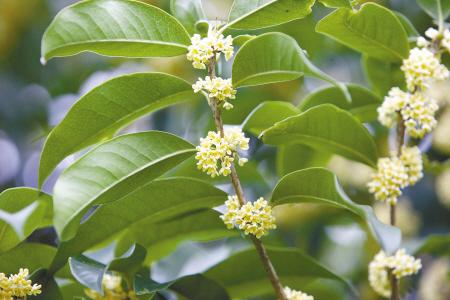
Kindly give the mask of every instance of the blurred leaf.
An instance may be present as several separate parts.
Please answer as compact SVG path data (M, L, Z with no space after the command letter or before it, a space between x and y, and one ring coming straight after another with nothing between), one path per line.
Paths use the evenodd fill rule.
M377 109L381 102L379 97L366 88L355 84L348 84L347 87L353 101L350 103L345 99L340 90L336 87L326 87L315 91L311 93L300 103L299 108L302 112L319 105L327 103L332 104L342 109L347 110L357 117L362 122L369 122L377 119Z
M127 250L133 243L137 243L143 246L147 249L147 262L155 261L169 254L181 243L185 241L210 241L238 235L237 231L227 229L220 217L221 214L213 210L209 209L196 212L165 221L156 223L151 219L147 218L128 227L121 236L116 247L116 254L120 254Z
M25 239L36 229L51 225L53 210L52 197L33 188L19 187L7 189L0 194L0 253L8 250L14 247Z
M193 145L175 135L158 131L149 131L120 136L97 146L66 169L57 180L54 189L54 202L55 212L54 225L60 236L60 240L68 240L74 236L82 218L89 208L96 205L118 200L123 197L138 189L144 184L158 177L189 157L196 151Z
M233 298L244 298L266 294L273 292L270 282L258 256L257 252L253 249L249 249L233 255L205 272L205 276L214 280L226 288ZM311 282L316 279L332 279L343 283L348 284L346 280L327 269L313 258L296 249L286 248L277 248L267 247L268 254L280 278L284 285L292 287L301 287Z
M37 283L42 285L41 289L42 293L36 296L27 296L26 300L27 299L34 300L49 300L47 299L56 300L62 300L64 299L61 291L57 283L54 278L50 276L45 278L45 281L36 280L32 280L33 283Z
M169 178L167 179L158 179L140 187L140 188L117 200L100 206L80 227L75 237L68 241L61 243L50 271L54 272L63 266L69 256L77 255L89 248L111 239L125 229L142 220L151 220L155 223L175 217L195 212L201 209L214 207L223 203L226 198L226 193L208 184L198 180L185 178Z
M404 73L400 69L400 64L392 63L373 58L363 55L362 60L363 67L368 81L369 81L371 87L379 96L384 97L388 92L391 88L396 86L401 88L405 86Z
M144 247L139 244L135 242L131 247L128 248L132 251L129 253L125 253L125 255L121 257L113 259L108 266L108 270L119 272L124 274L133 275L141 268L146 257L147 251Z
M189 35L179 21L159 8L138 1L122 0L92 0L79 2L62 10L51 23L44 34L42 41L42 61L44 62L54 57L69 56L86 51L94 52L102 55L113 56L138 57L159 56L173 56L185 53L190 42Z
M102 283L103 277L106 271L106 266L83 255L78 256L69 258L69 264L72 274L76 280L85 286L100 293L103 293L103 288Z
M273 206L290 203L313 203L326 204L347 210L359 216L366 224L374 237L385 251L391 253L399 248L401 240L401 234L398 228L387 225L379 221L376 217L371 207L366 205L360 205L353 202L344 192L339 184L336 176L331 172L326 169L320 168L312 168L294 172L287 175L280 180L273 191L271 202Z
M439 16L442 15L443 22L450 14L450 1L446 0L417 0L417 2L425 12L437 21L439 20Z
M63 300L68 300L81 299L75 297L81 297L85 294L84 291L85 288L80 284L78 282L72 281L70 282L64 283L60 285L60 290L63 296Z
M243 35L239 35L233 38L233 45L237 46L241 46L247 42L257 36L253 35L245 34Z
M403 14L399 12L395 11L393 11L403 26L409 38L410 37L416 37L420 36L419 32L417 30L408 18Z
M196 31L196 23L201 20L206 20L207 18L203 10L201 0L170 0L170 8L172 15L178 19L184 26L191 35Z
M355 11L347 8L340 8L330 14L318 22L316 30L344 44L349 47L373 57L383 60L390 61L398 61L408 56L409 50L408 38L406 32L401 23L393 12L384 7L374 3L367 3L362 5L359 11Z
M0 254L0 268L1 272L8 274L17 273L19 269L25 267L29 269L30 273L42 268L44 269L48 268L56 252L55 248L47 245L35 243L22 243L13 248L6 252Z
M450 234L444 234L440 235L431 235L426 238L415 251L415 255L426 254L430 254L438 256L450 256Z
M324 104L314 107L299 115L291 117L277 123L262 133L264 143L277 146L282 145L303 144L319 150L337 154L366 164L370 166L375 166L377 159L377 151L375 143L372 137L364 126L353 116L348 112L340 109L330 104Z
M316 0L304 0L300 1L294 0L264 0L260 1L234 0L229 16L229 22L226 26L227 28L240 29L255 29L268 27L288 22L292 20L302 18L310 14L312 10L311 9L315 1Z
M41 186L52 171L65 157L86 147L109 138L120 129L129 124L136 119L156 110L181 102L197 98L194 94L191 85L187 82L177 77L160 73L137 73L116 77L98 86L79 99L69 111L61 123L52 130L45 143L41 158L39 170L39 185Z
M318 1L324 5L324 6L332 8L336 8L345 7L349 8L351 7L350 2L350 0L320 0Z
M349 101L351 99L345 86L320 70L309 61L304 52L293 38L285 34L273 32L266 33L252 39L244 44L237 53L234 60L232 73L233 85L237 87L260 85L293 80L306 75L318 78L328 82L340 88L342 92Z
M328 163L332 155L328 153L316 150L308 146L299 144L293 144L295 145L282 146L278 147L277 155L276 160L277 172L279 176L283 176L294 171L312 167L325 167Z

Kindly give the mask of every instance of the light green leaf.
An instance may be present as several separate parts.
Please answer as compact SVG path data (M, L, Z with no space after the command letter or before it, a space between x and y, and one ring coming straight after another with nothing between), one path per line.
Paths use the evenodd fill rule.
M291 117L277 123L262 133L263 140L266 144L277 145L284 145L301 144L309 146L315 149L337 154L366 164L370 166L375 166L377 161L377 151L375 143L372 137L364 126L353 116L348 112L340 109L330 104L324 104L312 108L299 115Z
M247 298L264 294L273 293L273 291L266 273L255 250L249 249L233 255L205 272L205 276L214 280L226 288L233 298ZM298 289L316 279L332 279L347 284L346 280L328 270L313 258L296 249L284 248L272 248L267 248L268 254L283 284L292 288Z
M325 167L333 156L329 153L317 150L305 145L297 144L293 144L295 145L279 146L278 149L276 159L276 163L277 173L279 176L283 176L294 171L312 167Z
M48 268L56 252L55 248L47 245L35 243L21 243L14 248L0 254L0 271L7 274L18 273L19 269L25 267L29 269L30 273L32 273L37 270L43 268L43 269Z
M203 10L201 0L171 0L170 4L170 8L172 15L178 19L182 23L189 33L193 34L196 30L196 23L199 21L206 20L207 18Z
M127 250L133 243L137 243L143 246L147 249L147 262L155 261L171 253L181 242L190 240L193 241L209 241L238 235L237 231L227 229L220 217L220 213L213 210L204 210L166 221L156 223L151 219L147 218L130 226L123 233L116 246L116 253L120 254Z
M48 195L32 188L21 187L8 189L0 193L0 253L8 250L14 247L30 235L36 229L51 225L53 209L52 198Z
M450 13L450 1L446 0L417 0L417 2L425 12L437 21L439 21L440 17L441 15L442 17L442 21L443 21L449 17Z
M118 200L139 188L144 184L158 177L189 157L195 152L194 146L182 139L171 134L157 131L150 131L120 136L97 146L66 169L58 179L54 188L54 225L59 235L61 240L68 240L74 236L81 219L91 206Z
M379 59L389 61L398 61L407 57L409 52L408 36L401 23L393 12L386 8L374 3L367 3L362 5L359 11L355 11L347 8L340 8L330 14L317 23L316 31L324 34L338 41L355 50Z
M340 88L348 100L351 101L345 85L337 82L331 77L321 71L310 62L303 51L292 37L282 33L266 33L252 39L247 42L240 48L235 57L233 64L232 75L233 85L237 87L259 85L293 80L305 75L318 78L328 82Z
M247 131L257 136L263 131L271 126L275 123L284 119L288 117L296 115L300 113L300 110L295 107L295 106L288 102L276 101L268 101L260 104L250 113L244 121L242 125L243 130Z
M227 28L240 29L255 29L268 27L288 22L293 20L302 18L310 14L312 10L311 9L315 1L316 0L304 0L300 1L296 0L259 0L255 1L241 0L235 0L231 9L229 16L229 24L226 25Z
M44 62L54 57L70 56L87 51L109 56L141 57L158 56L173 56L185 53L190 42L189 35L179 21L159 8L138 1L124 0L88 0L79 2L62 10L55 18L45 32L42 40L41 59Z
M74 238L61 244L51 269L53 273L64 265L68 257L77 255L92 247L110 240L115 237L125 229L142 220L147 224L147 220L151 220L155 223L165 220L197 211L201 209L214 207L222 204L227 197L226 193L202 181L185 178L169 178L165 179L158 179L144 185L128 195L117 200L100 206L80 227Z
M363 220L366 224L374 237L383 249L389 253L396 251L400 245L401 239L401 234L398 228L387 225L378 220L370 206L357 204L351 201L339 184L336 176L331 172L323 168L311 168L291 173L282 178L275 187L271 200L273 206L290 203L305 203L303 202L325 204L348 210Z
M379 97L366 88L355 84L348 84L347 87L350 93L352 100L351 104L345 99L339 89L335 87L328 87L317 90L308 95L300 104L298 108L302 111L305 111L311 108L322 104L329 103L334 105L342 109L347 110L357 117L362 122L369 122L377 119L377 107L381 105L381 101Z
M177 77L160 73L137 73L114 78L98 86L86 94L77 101L60 124L53 129L46 140L41 157L39 172L39 185L41 186L52 171L65 157L86 147L109 138L120 129L129 124L136 119L156 110L181 102L199 98L193 92L189 83Z
M366 75L368 81L371 87L378 95L382 97L386 96L389 90L393 87L398 87L402 88L405 86L405 82L404 73L400 69L400 64L388 62L373 58L363 55L362 60L363 68Z
M320 0L318 1L324 5L324 6L332 8L336 8L345 7L349 8L351 7L350 2L350 0Z
M435 234L429 236L419 245L415 251L414 250L415 255L425 254L429 254L439 256L450 256L450 234Z

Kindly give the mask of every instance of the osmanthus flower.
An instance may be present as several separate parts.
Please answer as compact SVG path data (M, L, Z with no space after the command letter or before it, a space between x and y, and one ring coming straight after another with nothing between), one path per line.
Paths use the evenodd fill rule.
M128 292L123 289L122 284L122 279L120 276L112 274L104 274L102 282L103 290L105 295L102 295L98 292L94 290L90 289L86 289L85 292L86 296L87 296L93 300L138 300L133 290Z
M261 197L254 202L248 202L241 206L237 196L228 196L228 200L225 203L227 210L221 217L228 229L232 229L236 226L247 235L251 234L252 235L259 239L263 236L268 234L269 231L276 228L275 219L272 211L272 207L268 205L268 202Z
M199 69L205 69L210 60L215 57L217 60L222 52L228 61L233 55L234 50L232 44L233 40L231 36L224 37L221 33L219 33L216 26L213 26L208 32L207 36L202 38L199 34L194 34L191 39L191 44L188 48L187 59L192 62L193 67Z
M240 158L238 151L241 150L249 150L249 140L239 128L228 128L224 130L224 135L222 138L219 132L210 131L206 137L200 139L200 145L196 147L197 153L195 157L197 161L197 167L204 172L213 177L221 175L228 176L231 172L231 165L236 161L241 166L247 162L247 158Z
M400 159L403 163L406 169L408 178L408 184L413 185L419 181L423 176L423 166L422 155L419 148L415 146L413 147L409 147L403 146L402 149Z
M27 296L35 296L41 294L41 285L36 284L32 284L31 280L27 279L29 275L29 270L25 268L21 268L17 274L11 274L8 278L4 273L0 273L0 300L12 300L18 298L23 298Z
M314 300L314 297L302 292L294 290L286 286L284 289L284 292L288 300Z
M197 82L191 86L196 94L201 91L206 91L210 98L215 98L218 102L222 104L224 108L228 110L234 106L226 100L235 99L236 91L233 87L231 79L224 79L219 77L211 78L207 75L204 79L199 78Z
M412 256L408 255L404 249L399 249L393 256L389 256L383 251L381 251L377 254L369 265L369 282L374 291L384 297L390 297L391 293L390 277L390 273L398 279L418 273L422 266L420 259L416 259Z

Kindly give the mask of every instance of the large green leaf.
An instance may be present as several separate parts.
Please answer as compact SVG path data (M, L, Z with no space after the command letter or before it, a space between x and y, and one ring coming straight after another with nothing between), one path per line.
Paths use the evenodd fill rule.
M94 148L64 171L57 181L54 188L54 225L62 240L68 240L74 236L81 219L88 209L92 206L118 200L139 188L144 184L156 178L185 160L195 152L193 145L178 137L168 133L156 131L151 131L119 136Z
M330 14L318 22L316 30L358 51L382 60L393 61L398 61L408 56L409 50L408 37L406 32L401 23L393 12L386 8L374 3L366 3L361 6L360 10L356 11L348 8L340 8Z
M383 249L391 253L399 248L401 240L401 233L397 228L384 224L377 219L371 207L366 205L360 205L353 202L344 192L339 184L336 176L331 172L323 168L311 168L291 173L282 178L275 187L271 200L273 206L290 203L304 203L302 202L325 204L348 210L363 220L367 225L370 231Z
M380 96L384 97L392 87L399 87L401 88L405 86L405 80L404 73L400 69L400 63L394 63L373 58L363 55L362 60L363 68L366 75L367 79L370 84L371 88Z
M78 255L87 249L110 240L125 229L142 220L150 220L156 223L165 220L197 211L201 209L218 206L226 200L226 193L200 180L184 178L168 178L154 180L124 197L101 206L82 224L74 238L61 244L56 257L52 265L51 271L55 272L65 263L68 257Z
M430 254L438 256L450 256L450 234L435 234L429 236L419 245L415 251L415 255L424 254Z
M314 107L299 115L291 117L277 123L262 133L263 141L268 144L275 145L284 145L301 144L309 146L316 149L341 155L347 158L361 162L371 166L375 166L377 161L377 151L375 143L372 137L364 126L353 116L348 112L340 109L330 104L323 104L318 106Z
M350 111L354 115L362 122L369 122L377 119L377 108L382 103L379 97L366 88L355 84L348 84L348 88L353 102L349 103L343 96L340 90L335 87L328 87L317 90L313 92L303 99L299 106L300 110L305 111L321 104L330 103L342 109Z
M248 249L233 255L205 272L205 276L214 280L226 288L233 298L246 298L273 292L267 274L262 265L258 255L254 249ZM345 283L347 281L328 270L313 258L295 249L283 248L267 248L268 254L283 284L290 287L298 289L316 279L332 279Z
M442 21L443 21L449 17L450 13L450 1L446 0L417 0L417 3L421 6L423 10L437 21L442 17Z
M346 88L343 84L337 82L331 77L321 71L310 62L304 52L293 38L284 33L271 33L263 34L248 41L240 48L236 55L233 63L232 78L235 87L259 85L293 80L305 75L316 77L326 81L340 88L345 96L350 102L350 96Z
M147 261L149 262L157 260L167 255L177 247L181 242L189 240L200 241L209 241L237 235L237 231L230 230L225 227L223 222L220 218L220 213L213 210L204 210L166 221L155 223L153 219L147 218L130 226L123 233L116 247L116 253L120 254L127 250L133 243L137 243L147 248Z
M189 83L177 77L160 73L138 73L118 77L101 84L82 97L70 110L62 122L51 131L45 143L41 158L39 170L39 183L41 186L52 171L65 157L90 145L111 137L116 132L136 119L151 112L176 103L196 98Z
M19 268L28 268L31 273L39 269L44 268L48 268L56 252L55 248L47 245L35 243L22 243L6 252L0 254L0 271L7 274L16 273L19 271Z
M171 0L170 4L170 8L172 15L176 17L184 26L192 35L196 30L196 23L202 20L206 20L207 18L203 10L201 0Z
M227 27L235 29L255 29L268 27L288 22L293 20L302 18L310 14L312 10L311 9L315 1L316 0L255 0L251 1L245 0L235 0L231 9L229 16L229 23Z
M48 195L32 188L20 187L8 189L0 193L0 253L9 250L18 244L26 238L36 229L52 225L52 217L53 209L52 198Z
M43 36L41 53L43 62L55 57L70 56L86 51L94 52L103 55L114 56L137 57L160 56L173 56L185 53L190 42L188 33L178 20L162 10L139 1L123 0L88 0L79 2L62 10L55 18L49 26Z

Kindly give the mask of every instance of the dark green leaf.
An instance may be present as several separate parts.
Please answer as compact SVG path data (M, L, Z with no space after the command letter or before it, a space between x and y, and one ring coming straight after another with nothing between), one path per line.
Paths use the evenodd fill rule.
M409 52L408 36L402 24L394 13L388 9L375 3L367 3L362 5L359 11L347 8L340 8L330 14L317 23L316 30L344 44L349 47L373 57L383 60L392 61L398 61L407 57Z
M178 137L168 133L156 131L150 131L120 136L102 144L90 151L65 170L56 183L54 189L54 202L55 212L54 225L62 240L68 240L74 236L81 219L91 206L118 200L136 190L146 183L158 177L189 157L196 151L193 145Z
M117 258L111 261L108 266L108 270L119 272L124 274L133 275L141 268L146 256L147 251L144 247L139 244L134 244L130 249L132 253L127 253L122 257Z
M409 38L410 37L417 37L421 35L419 33L409 19L406 16L399 12L395 11L394 12L401 23L406 32Z
M271 204L275 206L290 203L314 203L325 204L348 210L359 217L365 222L373 236L384 250L391 253L399 248L401 240L401 233L397 228L384 224L377 219L371 207L354 203L350 199L343 191L335 175L326 169L320 168L311 168L291 173L282 178L275 187L271 200Z
M446 0L417 0L417 2L427 14L434 18L437 22L439 19L440 14L442 17L442 21L443 21L449 17L450 13L450 1Z
M138 1L124 0L89 0L79 2L62 10L55 18L49 26L43 36L41 53L43 62L55 57L70 56L86 51L94 52L102 55L113 56L139 57L158 56L173 56L185 53L190 42L188 34L180 22L159 8Z
M375 166L377 159L377 151L375 143L372 137L364 126L353 116L348 112L340 109L330 104L324 104L314 107L299 115L291 117L277 123L262 133L263 141L268 144L275 145L283 145L302 144L320 150L341 155L341 156L364 163L370 166Z
M405 82L404 73L400 69L400 64L388 62L373 58L364 55L362 58L362 62L365 73L368 81L371 87L379 96L384 97L392 87L396 87L396 86L401 88L405 86Z
M27 299L34 300L63 300L63 296L61 291L58 285L53 277L48 277L43 281L32 281L33 283L37 283L42 285L41 289L42 293L36 296L28 296Z
M79 99L70 110L62 122L51 131L45 143L41 158L39 170L39 185L41 186L52 171L65 157L86 147L111 137L120 129L129 124L136 119L156 110L166 107L173 104L197 98L193 92L189 83L177 77L160 73L137 73L122 76L112 79L98 86Z
M193 34L196 30L196 22L207 19L202 6L201 0L171 0L170 5L170 9L173 16L174 16L182 23L189 33Z

